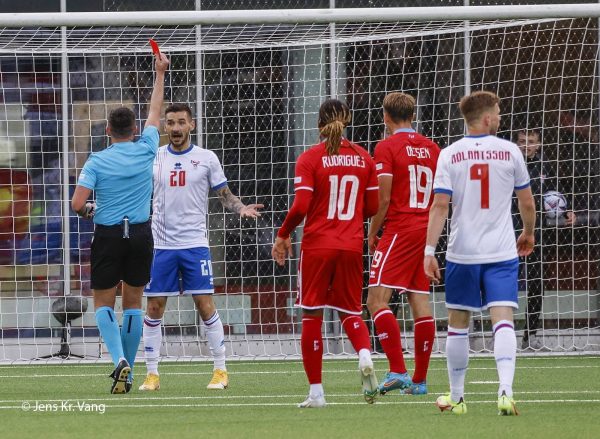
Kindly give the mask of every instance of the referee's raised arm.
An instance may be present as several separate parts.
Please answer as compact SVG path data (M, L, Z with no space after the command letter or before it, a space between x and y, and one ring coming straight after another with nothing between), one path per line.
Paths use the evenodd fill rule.
M164 85L165 73L169 65L169 61L163 53L159 53L156 57L155 63L156 75L153 90L150 101L150 105L148 113L148 117L144 127L152 126L160 128L160 115L164 97Z
M89 219L94 216L96 207L95 203L86 202L95 188L96 178L95 173L91 167L84 166L80 177L72 198L71 205L73 211L83 218ZM145 124L145 128L152 126L160 130L160 115L164 97L164 87L165 73L169 65L169 60L162 52L155 56L155 63L156 75L153 90L151 96L147 120ZM138 130L134 127L131 133L110 127L110 121L107 133L111 139L111 144L119 143L123 141L128 141L131 136ZM124 120L122 116L118 119ZM85 181L82 185L79 183Z

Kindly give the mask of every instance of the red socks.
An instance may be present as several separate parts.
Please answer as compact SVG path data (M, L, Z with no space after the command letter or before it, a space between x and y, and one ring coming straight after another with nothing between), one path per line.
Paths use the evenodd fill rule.
M376 333L387 357L389 362L390 372L397 373L406 373L406 368L402 351L399 326L394 315L390 309L386 307L379 310L373 316L373 321L376 327Z
M367 327L360 315L352 315L338 312L343 327L356 353L358 353L363 349L371 350L371 346L369 332Z
M415 371L412 379L414 383L419 383L426 380L429 363L435 335L435 323L432 316L426 316L416 320L414 326L415 350Z
M322 358L323 354L322 325L322 317L312 316L303 316L302 324L301 348L304 368L310 384L322 384ZM407 373L403 355L399 327L395 317L389 308L384 308L373 314L373 319L380 342L388 359L390 372L399 373ZM415 343L415 371L412 379L415 384L426 380L435 334L435 321L430 315L416 320L414 325ZM356 353L363 349L371 349L369 334L366 325L360 316L340 313L343 327Z
M323 343L321 330L322 324L322 317L312 316L303 316L302 321L301 344L302 358L305 371L310 384L322 384L322 367Z

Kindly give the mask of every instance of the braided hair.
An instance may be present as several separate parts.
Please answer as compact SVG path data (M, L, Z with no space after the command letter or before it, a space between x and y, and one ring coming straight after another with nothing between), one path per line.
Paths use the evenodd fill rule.
M329 155L335 155L339 154L343 132L344 128L351 122L351 116L349 108L346 104L336 99L328 99L320 106L319 113L318 125L321 136L326 137L326 150Z

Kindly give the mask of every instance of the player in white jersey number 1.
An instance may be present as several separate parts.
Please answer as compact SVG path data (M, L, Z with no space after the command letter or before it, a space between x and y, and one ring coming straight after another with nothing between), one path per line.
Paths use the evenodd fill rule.
M150 281L143 293L148 299L143 331L147 376L139 390L159 390L158 363L162 338L162 320L168 296L178 296L181 292L192 296L205 328L209 347L214 359L213 377L206 388L213 389L225 389L228 385L228 377L225 365L224 329L213 300L213 280L206 222L209 190L214 190L225 208L247 218L259 218L262 204L245 205L229 190L226 178L218 158L213 152L191 144L190 133L195 127L190 106L183 104L172 104L165 109L165 127L170 143L159 148L154 164L154 186L152 227L155 251Z
M465 414L467 410L464 400L464 385L469 353L468 330L471 312L489 308L494 334L494 354L499 378L498 413L502 415L518 415L512 394L512 385L515 371L516 345L513 316L513 309L518 308L518 256L527 256L532 252L534 244L535 204L529 184L529 176L522 154L517 145L495 136L500 122L499 98L493 93L480 91L464 97L459 105L467 126L468 135L442 150L438 162L434 185L434 200L430 212L424 260L425 273L435 283L440 282L440 272L434 252L448 215L450 199L452 202L452 214L446 260L445 285L448 314L448 334L446 344L447 366L450 384L450 393L439 397L435 403L443 411L448 410L455 414ZM513 190L517 195L524 228L515 245L511 208Z

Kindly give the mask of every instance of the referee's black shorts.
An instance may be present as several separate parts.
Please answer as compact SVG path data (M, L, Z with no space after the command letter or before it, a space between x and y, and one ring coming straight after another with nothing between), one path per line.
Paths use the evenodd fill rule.
M150 221L140 224L129 225L129 238L122 238L122 229L120 225L112 226L96 225L94 236L91 246L91 289L107 289L115 287L121 280L134 287L144 286L149 282L154 248Z

